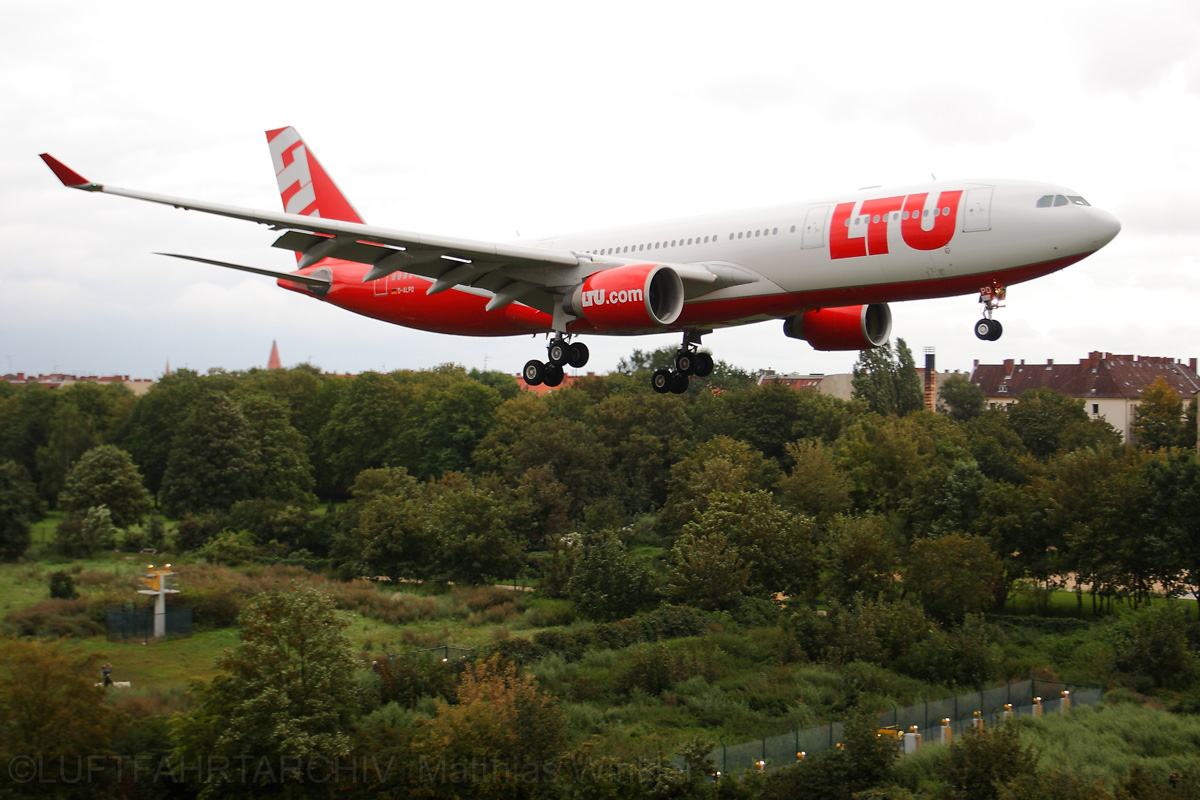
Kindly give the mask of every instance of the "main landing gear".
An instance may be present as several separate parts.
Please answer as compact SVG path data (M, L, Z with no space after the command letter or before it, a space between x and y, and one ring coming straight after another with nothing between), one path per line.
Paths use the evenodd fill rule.
M674 368L660 368L653 373L651 380L652 388L659 393L683 394L687 390L689 383L689 376L706 377L712 373L714 362L712 356L698 350L702 334L689 332L684 334L683 344L676 354L674 360Z
M543 384L549 387L557 387L562 383L565 375L563 367L567 365L573 368L580 368L586 365L589 358L588 348L581 342L570 343L563 336L555 336L547 346L547 362L531 360L525 364L522 373L525 382L532 386Z
M1006 287L997 284L981 287L979 302L984 305L983 318L975 324L975 334L980 340L993 341L1000 339L1003 329L1001 323L992 317L995 309L999 308L1006 295Z

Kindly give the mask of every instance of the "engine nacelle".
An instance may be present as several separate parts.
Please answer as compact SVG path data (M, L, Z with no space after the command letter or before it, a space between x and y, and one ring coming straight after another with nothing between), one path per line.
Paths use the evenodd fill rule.
M886 304L872 304L834 308L818 309L784 319L784 334L788 337L805 340L815 349L824 351L843 350L862 350L882 346L889 341L891 326L890 307Z
M590 276L564 298L564 309L573 316L582 317L599 330L622 331L639 331L671 325L679 316L684 305L684 288L679 276L672 268L659 264L635 264L598 272Z

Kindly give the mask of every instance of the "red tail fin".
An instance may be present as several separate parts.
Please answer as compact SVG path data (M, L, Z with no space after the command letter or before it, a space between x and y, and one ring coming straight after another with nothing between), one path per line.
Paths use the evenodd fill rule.
M266 132L279 188L285 212L295 214L316 216L320 218L362 223L362 219L325 171L292 126Z

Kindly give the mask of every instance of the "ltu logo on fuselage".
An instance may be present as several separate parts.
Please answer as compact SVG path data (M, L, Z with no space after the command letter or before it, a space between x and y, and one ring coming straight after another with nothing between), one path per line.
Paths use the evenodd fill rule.
M582 307L586 308L608 304L620 304L630 302L642 302L644 297L644 291L640 289L613 291L607 291L603 289L582 291Z
M889 252L889 223L899 223L902 237L906 245L917 250L935 250L949 244L956 231L958 209L963 191L941 191L936 203L927 209L929 194L923 193L862 201L858 215L854 214L856 202L840 203L835 208L830 229L830 254L833 259L885 254Z

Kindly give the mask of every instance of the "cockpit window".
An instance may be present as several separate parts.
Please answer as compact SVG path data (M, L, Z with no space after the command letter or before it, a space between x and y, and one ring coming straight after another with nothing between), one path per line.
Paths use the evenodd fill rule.
M1038 208L1059 207L1071 204L1085 206L1091 206L1082 196L1045 195L1038 199L1036 206Z

